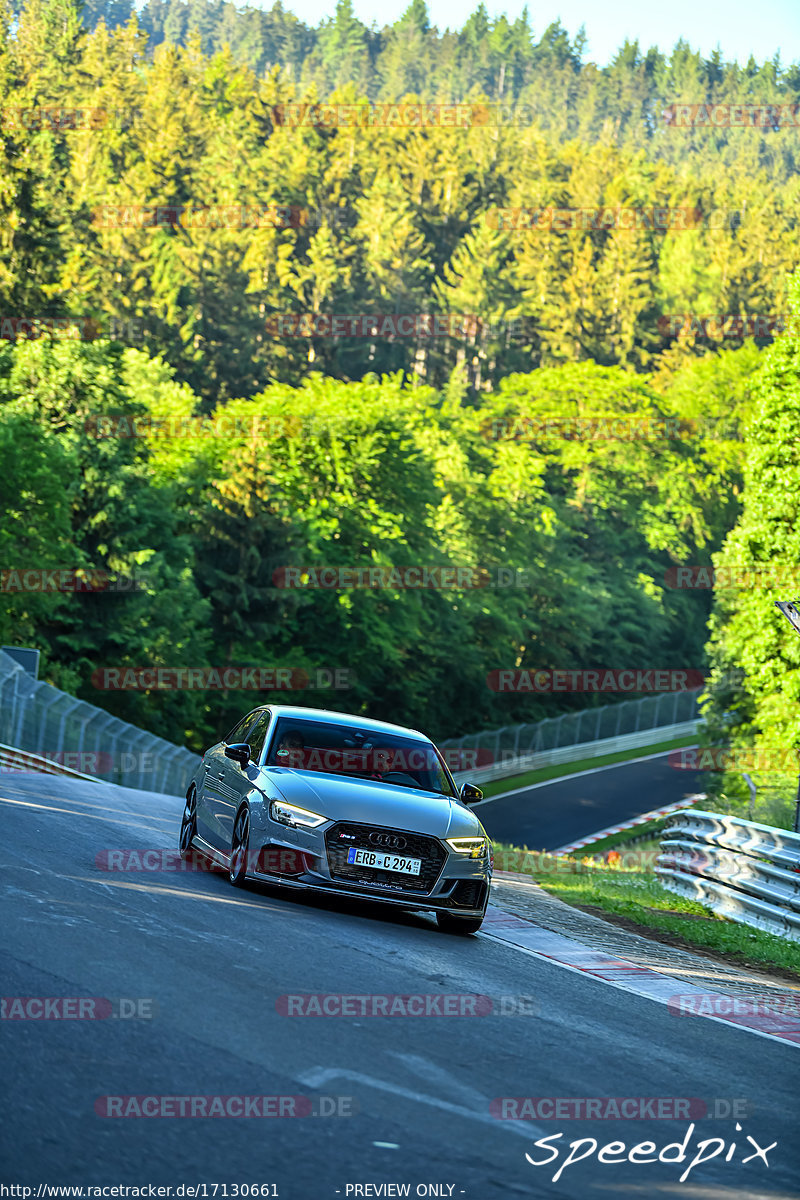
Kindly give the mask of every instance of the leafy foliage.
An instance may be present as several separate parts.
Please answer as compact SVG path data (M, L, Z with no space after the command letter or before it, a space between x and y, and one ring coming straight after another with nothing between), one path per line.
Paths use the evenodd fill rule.
M681 42L669 56L628 43L600 70L555 22L536 39L526 14L512 23L478 6L459 31L433 29L423 0L385 29L365 29L346 0L315 30L276 4L269 12L208 0L149 0L138 17L127 0L34 0L4 7L0 30L0 108L31 116L0 126L0 296L6 341L0 349L0 548L5 568L104 570L142 579L131 592L0 593L2 638L41 645L48 678L132 721L199 748L266 694L167 690L98 692L92 674L101 666L260 666L349 671L348 690L309 689L306 698L424 727L438 737L552 714L587 698L492 693L486 674L501 667L702 666L712 592L672 587L673 567L748 559L797 569L797 342L794 333L726 341L675 314L785 315L800 212L795 127L671 128L662 115L672 103L796 104L798 68L705 60ZM771 738L798 744L799 651L765 587L739 596L717 589L710 649L719 680L734 665L748 675L735 693L712 687L711 732L733 711L736 739ZM472 568L484 586L285 588L285 568ZM442 334L413 321L409 337L364 330L330 337L292 325L291 314L452 318ZM543 210L692 214L691 228L580 222L574 229L538 223L529 214ZM471 104L470 127L411 126L391 116L396 101ZM293 119L319 99L344 105L386 104L387 119L357 127ZM12 321L80 317L97 340L27 339ZM670 436L564 435L564 421L672 425ZM140 321L143 343L126 347L108 332ZM502 105L508 119L480 124L490 105ZM106 114L95 126L63 112Z

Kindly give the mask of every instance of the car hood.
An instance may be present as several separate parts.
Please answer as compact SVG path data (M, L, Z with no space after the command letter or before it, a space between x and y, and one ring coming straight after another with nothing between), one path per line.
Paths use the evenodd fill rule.
M484 830L476 816L459 801L443 795L367 780L280 767L263 770L267 794L316 812L332 820L345 820L427 834L438 838L482 834Z

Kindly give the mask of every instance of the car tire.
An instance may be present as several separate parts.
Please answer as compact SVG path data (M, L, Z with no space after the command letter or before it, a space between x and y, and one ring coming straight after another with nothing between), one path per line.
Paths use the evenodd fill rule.
M187 795L180 831L179 844L180 856L182 860L187 861L191 859L195 853L193 846L193 840L197 832L197 794L193 784Z
M234 822L229 865L229 878L232 885L238 887L244 887L246 882L247 868L247 861L249 849L250 816L248 807L245 805L239 809Z
M448 912L436 912L436 921L441 932L464 935L477 933L481 926L485 914L475 918L458 916Z

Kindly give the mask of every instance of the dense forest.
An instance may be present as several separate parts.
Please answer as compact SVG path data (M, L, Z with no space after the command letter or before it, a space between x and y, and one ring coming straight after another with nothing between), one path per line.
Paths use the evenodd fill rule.
M497 694L486 677L501 668L660 667L714 671L712 728L745 740L769 735L800 745L797 638L772 606L773 590L675 587L676 567L752 561L795 569L799 346L795 324L800 204L800 70L796 64L707 61L681 42L667 55L626 43L609 66L598 69L556 23L535 36L527 18L490 20L481 4L458 31L433 29L421 0L391 27L366 29L345 0L314 30L277 4L268 12L199 0L150 0L137 16L124 1L33 0L5 6L0 31L0 503L0 640L42 648L46 679L195 750L271 691L98 690L97 669L250 666L347 672L333 705L414 724L439 738L609 700L614 696ZM31 567L106 572L137 587L24 590L13 572ZM382 586L285 587L287 568L381 569ZM461 568L460 586L392 586L391 570ZM310 703L331 703L330 691L309 689Z
M627 46L614 66L598 72L550 30L538 44L517 29L522 65L494 79L498 26L484 36L471 18L457 39L464 84L450 70L446 39L429 32L432 64L427 93L444 102L524 102L524 123L425 128L277 123L313 97L362 106L369 96L348 50L352 20L345 5L318 33L327 54L303 58L300 84L282 64L249 66L243 45L217 47L215 30L286 15L172 3L163 7L163 28L185 38L185 45L160 39L135 18L111 30L102 22L86 37L75 0L32 0L7 30L3 77L5 187L0 202L9 275L1 281L9 311L87 318L136 330L149 354L163 356L209 409L223 400L252 395L274 381L297 385L312 372L347 381L401 370L409 379L442 389L458 368L474 391L491 390L508 374L583 360L644 372L668 371L678 360L741 343L743 330L767 344L786 318L786 277L794 267L800 197L798 163L800 76L777 65L714 66L679 45L668 60ZM779 126L675 127L662 114L674 102L773 105ZM332 338L314 318L414 315L453 317L432 337L418 321L398 336L394 324L343 328ZM408 81L397 78L385 92L409 100ZM417 4L399 24L397 33L425 17ZM473 61L489 55L483 75ZM578 213L570 229L562 214ZM505 57L515 63L512 37Z

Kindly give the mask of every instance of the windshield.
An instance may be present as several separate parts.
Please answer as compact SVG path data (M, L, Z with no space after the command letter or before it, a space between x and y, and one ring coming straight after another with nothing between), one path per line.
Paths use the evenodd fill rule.
M419 790L436 792L451 796L456 795L440 756L430 742L398 736L384 731L362 730L355 726L282 717L277 722L265 764L356 777Z

